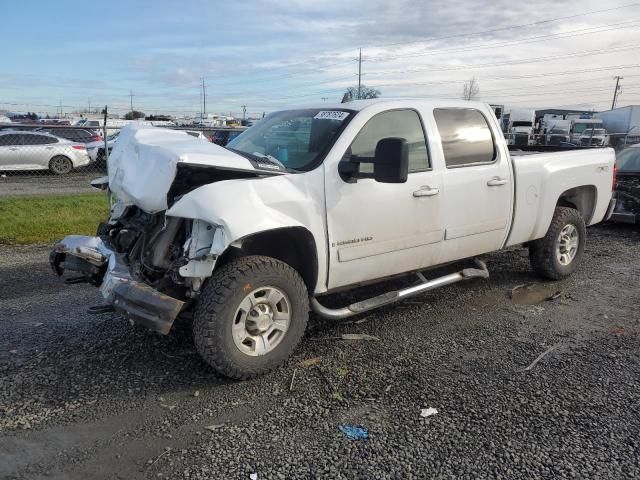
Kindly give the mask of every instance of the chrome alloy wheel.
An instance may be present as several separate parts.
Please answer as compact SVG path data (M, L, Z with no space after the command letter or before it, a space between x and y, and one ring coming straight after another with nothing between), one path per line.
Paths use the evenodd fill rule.
M232 334L235 345L242 352L251 356L257 356L266 355L277 347L284 338L289 327L291 315L291 303L286 294L276 287L267 286L251 291L242 301L235 314L232 329Z
M577 228L572 224L566 224L559 233L556 249L556 255L558 260L561 265L566 266L572 262L578 252L579 242L579 233Z

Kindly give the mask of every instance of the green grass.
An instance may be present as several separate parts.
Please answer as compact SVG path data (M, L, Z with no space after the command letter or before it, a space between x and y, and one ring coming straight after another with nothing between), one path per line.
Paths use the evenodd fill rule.
M109 209L107 196L103 193L95 194L59 195L36 197L8 198L0 199L0 244L23 244L50 243L70 234L94 235L99 222L104 220L108 217Z

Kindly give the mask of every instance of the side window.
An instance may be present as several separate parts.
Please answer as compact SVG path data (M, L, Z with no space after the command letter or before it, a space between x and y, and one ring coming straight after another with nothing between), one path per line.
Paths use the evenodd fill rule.
M19 145L19 135L15 134L9 134L5 135L1 135L0 138L0 146L10 146Z
M492 133L485 117L480 111L472 109L456 108L449 109L434 109L434 116L441 138L445 161L447 168L460 167L476 164L490 163L496 159L496 151Z
M41 145L57 143L57 139L55 138L43 135L34 135L32 136L37 138L34 140L34 144L43 144Z
M423 128L417 112L410 110L396 110L378 114L368 121L356 137L350 147L350 155L365 158L373 158L378 141L388 137L398 137L407 139L409 150L409 172L425 171L429 168L429 164L426 141ZM359 170L364 173L373 173L373 167L372 163L362 163Z

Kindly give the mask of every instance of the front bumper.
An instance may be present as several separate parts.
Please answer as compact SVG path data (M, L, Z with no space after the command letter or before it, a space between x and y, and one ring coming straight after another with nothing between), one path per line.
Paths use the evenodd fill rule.
M135 280L131 277L128 267L124 262L121 255L113 251L98 237L79 236L73 235L66 237L55 245L50 255L50 263L55 273L60 276L67 270L79 272L88 282L98 286L103 297L117 311L125 315L131 322L145 326L154 331L164 334L169 332L175 319L183 308L185 302L164 294L144 283Z

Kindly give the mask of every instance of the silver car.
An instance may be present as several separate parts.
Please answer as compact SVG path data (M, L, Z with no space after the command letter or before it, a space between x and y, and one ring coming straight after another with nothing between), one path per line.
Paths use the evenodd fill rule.
M19 131L1 131L0 136L0 170L9 170L13 171L24 170L49 170L53 173L59 175L66 174L75 168L88 165L90 161L85 145L60 138L53 135L41 132Z

